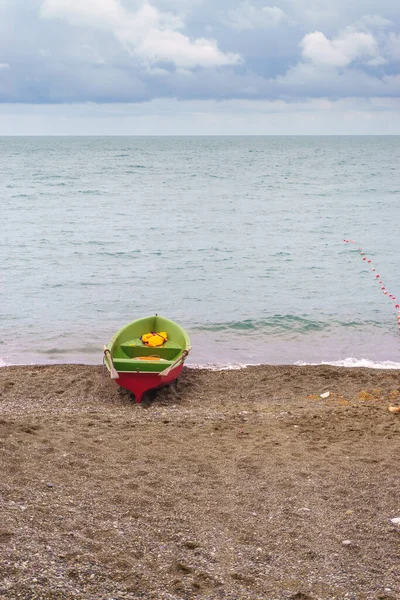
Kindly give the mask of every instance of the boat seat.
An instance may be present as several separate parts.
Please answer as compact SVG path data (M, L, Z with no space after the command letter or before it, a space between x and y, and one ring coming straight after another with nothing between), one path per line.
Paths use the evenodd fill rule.
M113 362L115 369L119 372L124 372L133 373L137 371L144 372L156 373L160 372L164 370L174 362L165 360L161 361L132 360L131 358L126 358L114 357Z
M177 357L182 350L182 346L174 342L169 340L159 347L151 347L147 346L139 339L135 339L124 342L119 346L128 359L132 359L141 356L149 356L156 355L166 360L171 361Z

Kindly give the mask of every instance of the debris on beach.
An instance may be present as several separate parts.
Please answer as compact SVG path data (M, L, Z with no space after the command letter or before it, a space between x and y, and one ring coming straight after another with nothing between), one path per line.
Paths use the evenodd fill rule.
M388 408L390 412L395 413L400 413L400 406L389 406L389 408Z
M330 396L330 392L328 390L327 392L320 394L320 397L323 399L325 399L329 397Z

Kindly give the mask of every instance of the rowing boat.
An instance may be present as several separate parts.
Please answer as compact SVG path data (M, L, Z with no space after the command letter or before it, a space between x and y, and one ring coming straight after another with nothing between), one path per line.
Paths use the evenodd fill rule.
M165 318L156 315L137 320L125 326L116 333L104 349L104 363L112 378L117 384L133 393L138 403L142 400L143 394L150 390L161 387L172 382L178 377L182 370L184 362L191 349L189 336L183 328L176 323ZM167 340L157 347L148 346L142 339L150 332L165 332Z

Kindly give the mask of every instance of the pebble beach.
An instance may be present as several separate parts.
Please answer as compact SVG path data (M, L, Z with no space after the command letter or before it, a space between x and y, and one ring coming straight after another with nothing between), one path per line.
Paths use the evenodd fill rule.
M181 600L185 599L276 600L395 600L399 597L400 487L398 472L400 416L387 408L399 405L399 371L325 366L263 366L227 371L185 368L176 384L149 395L140 406L108 378L101 367L85 365L50 365L0 368L0 448L1 456L0 597L6 600L105 600L128 599Z

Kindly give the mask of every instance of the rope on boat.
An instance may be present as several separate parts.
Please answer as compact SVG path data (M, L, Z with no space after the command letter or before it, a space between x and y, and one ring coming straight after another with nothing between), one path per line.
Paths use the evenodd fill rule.
M400 333L400 305L398 301L395 296L387 291L386 287L383 282L379 273L376 273L376 269L373 265L372 260L368 259L361 247L353 240L349 240L345 239L343 243L354 245L361 256L363 261L367 263L370 267L372 272L375 273L375 279L379 284L384 295L393 301L395 308L397 311L397 318L399 331Z

